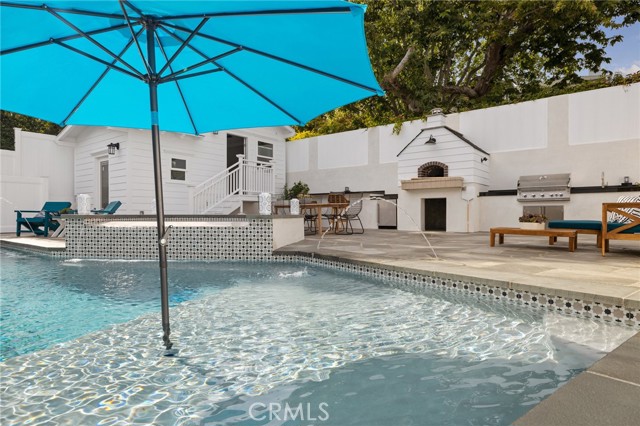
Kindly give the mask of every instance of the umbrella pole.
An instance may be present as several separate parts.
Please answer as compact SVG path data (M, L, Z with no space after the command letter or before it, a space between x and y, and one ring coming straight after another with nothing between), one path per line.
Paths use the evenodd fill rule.
M151 124L152 146L153 156L157 222L160 276L161 286L161 303L162 315L163 339L165 346L167 350L171 349L173 344L170 340L170 332L167 271L167 237L165 228L161 162L160 141L160 133L158 117L157 77L156 72L155 49L154 37L155 31L155 23L148 21L146 30L147 36L148 62L150 73L149 83L148 81L150 100Z

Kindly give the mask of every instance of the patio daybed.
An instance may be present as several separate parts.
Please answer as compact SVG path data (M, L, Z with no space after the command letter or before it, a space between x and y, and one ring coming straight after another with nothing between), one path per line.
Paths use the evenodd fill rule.
M613 239L626 240L640 240L640 200L632 202L623 202L619 200L619 202L613 203L603 203L602 208L602 217L601 221L593 220L565 220L549 221L548 227L554 229L572 229L580 233L597 234L598 246L601 250L603 257L609 249L609 241Z

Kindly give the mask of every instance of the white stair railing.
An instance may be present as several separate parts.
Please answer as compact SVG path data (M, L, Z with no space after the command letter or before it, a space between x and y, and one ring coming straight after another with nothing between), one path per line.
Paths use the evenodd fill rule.
M238 155L238 162L195 187L193 191L193 206L195 214L204 214L212 211L227 201L237 201L240 207L244 196L252 196L264 192L275 193L275 177L272 163L245 160L244 155Z

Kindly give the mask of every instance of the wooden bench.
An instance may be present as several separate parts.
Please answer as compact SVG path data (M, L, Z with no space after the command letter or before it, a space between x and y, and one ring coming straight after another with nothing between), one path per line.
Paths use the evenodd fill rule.
M574 252L577 247L577 230L559 229L553 229L535 230L504 227L490 228L490 246L495 247L495 236L498 235L499 239L499 244L504 244L504 235L517 235L540 236L545 236L549 238L549 245L553 245L557 240L558 237L568 237L569 241L569 251Z

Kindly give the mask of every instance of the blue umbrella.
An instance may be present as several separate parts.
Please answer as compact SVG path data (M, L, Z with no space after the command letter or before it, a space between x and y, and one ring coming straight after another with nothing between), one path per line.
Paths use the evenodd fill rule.
M371 70L364 34L364 6L340 0L268 0L154 1L132 0L35 1L18 0L10 2L0 1L1 108L65 125L95 125L151 129L157 217L163 336L165 347L171 349L168 300L166 231L164 217L159 138L161 114L163 130L196 134L226 129L302 124L329 110L374 95L384 95Z

